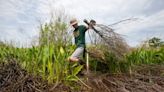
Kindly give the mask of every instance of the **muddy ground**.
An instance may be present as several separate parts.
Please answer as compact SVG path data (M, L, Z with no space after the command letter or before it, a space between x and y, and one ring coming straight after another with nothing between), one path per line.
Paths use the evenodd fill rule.
M86 85L85 85L80 82L79 83L80 87L78 90L74 90L70 88L72 87L63 86L65 85L61 84L56 87L51 92L164 92L164 67L163 65L159 65L145 66L146 65L137 67L136 66L135 73L134 70L132 74L92 74L81 77L80 76L81 80L85 80L84 79L87 81L84 81ZM1 63L0 66L0 92L50 92L50 90L53 86L48 84L47 81L42 80L41 77L37 76L37 77L27 73L24 69L21 68L19 64L18 65L15 61L11 61L7 64Z

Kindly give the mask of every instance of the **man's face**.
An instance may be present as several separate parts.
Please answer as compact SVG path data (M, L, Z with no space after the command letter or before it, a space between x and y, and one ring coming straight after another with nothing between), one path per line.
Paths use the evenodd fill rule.
M76 29L78 26L78 24L73 25L74 28Z

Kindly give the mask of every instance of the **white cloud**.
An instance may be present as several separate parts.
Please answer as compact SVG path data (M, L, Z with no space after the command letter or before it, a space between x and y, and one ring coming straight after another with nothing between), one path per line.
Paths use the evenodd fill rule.
M128 23L128 22L118 25L114 27L118 33L125 35L127 35L127 39L131 39L131 37L134 41L135 42L129 41L131 44L135 44L139 42L141 40L146 38L145 35L138 37L138 34L144 33L146 32L152 34L152 33L161 37L164 38L163 36L157 35L160 33L158 32L163 33L164 25L164 5L163 0L144 0L140 1L136 0L86 0L88 1L82 0L29 0L17 0L19 1L11 0L0 0L0 13L1 11L0 18L0 22L1 38L4 37L4 39L14 39L18 41L18 39L25 39L24 42L27 38L25 37L32 37L38 35L38 31L34 31L39 23L37 22L39 21L44 22L49 20L51 15L50 16L51 12L56 12L56 10L60 9L64 9L66 13L70 14L75 17L82 21L85 18L90 19L94 19L99 23L110 24L119 21L123 19L134 17L140 18L140 20ZM24 29L24 34L20 33L19 34L20 27L23 31ZM16 36L9 37L11 36L11 34Z
M164 20L164 10L162 11L161 11L157 13L150 16L146 16L138 17L138 20L134 21L126 22L121 24L121 23L113 27L118 30L116 31L123 34L126 34L132 32L143 30L147 29L145 30L149 31L149 29L164 28L164 21L161 20Z

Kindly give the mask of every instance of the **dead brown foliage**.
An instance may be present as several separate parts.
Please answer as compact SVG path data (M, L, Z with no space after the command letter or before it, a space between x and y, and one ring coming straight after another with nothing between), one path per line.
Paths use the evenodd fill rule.
M10 60L10 61L7 62L9 63L4 63L0 65L0 91L5 92L41 92L46 91L48 87L47 82L43 81L41 77L37 76L39 77L35 77L32 75L28 74L25 70L21 68L19 64L15 61L14 60Z

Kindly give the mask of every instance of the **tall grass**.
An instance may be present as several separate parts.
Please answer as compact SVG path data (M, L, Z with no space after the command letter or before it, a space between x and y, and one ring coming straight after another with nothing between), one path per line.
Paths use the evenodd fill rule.
M125 56L121 59L118 59L114 54L104 51L103 51L105 56L105 60L102 62L99 60L95 58L91 58L91 69L95 71L95 72L97 71L113 73L130 73L132 68L139 65L146 64L146 65L159 64L164 65L164 48L162 47L158 48L138 48L124 55Z
M164 64L164 48L160 47L162 48L156 48L158 49L153 48L143 49L145 48L140 48L133 51L129 54L127 55L126 56L127 61L132 65L147 64Z
M39 45L38 46L34 46L30 48L19 48L5 45L1 45L0 48L0 60L3 61L7 61L7 59L14 59L18 61L22 66L24 68L29 72L43 77L43 79L48 80L49 83L60 83L62 82L67 83L71 81L77 81L79 80L77 77L78 72L82 69L83 66L77 66L76 63L71 65L69 63L66 59L70 56L74 49L74 46L71 45L69 36L66 33L66 31L67 27L65 23L60 21L56 21L54 22L48 23L46 24L41 26L41 29L39 41ZM66 38L67 36L67 40Z

